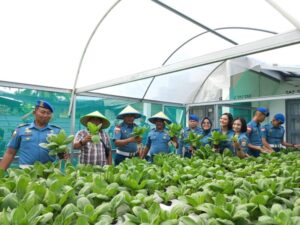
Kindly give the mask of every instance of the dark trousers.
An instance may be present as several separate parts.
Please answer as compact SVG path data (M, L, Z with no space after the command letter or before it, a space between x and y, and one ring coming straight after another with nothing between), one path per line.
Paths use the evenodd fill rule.
M115 166L119 165L119 164L127 158L130 158L138 156L137 155L135 156L130 157L132 156L128 157L130 156L124 156L116 153L114 161Z

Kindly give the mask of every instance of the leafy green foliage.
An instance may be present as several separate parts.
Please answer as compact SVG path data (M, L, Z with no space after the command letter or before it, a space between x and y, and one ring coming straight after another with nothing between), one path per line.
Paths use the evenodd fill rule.
M166 130L167 128L170 137L172 138L179 135L182 129L182 126L180 124L174 123L169 124L166 122L165 121Z
M238 136L236 135L234 135L231 140L233 141L231 142L238 142Z
M0 177L0 223L5 225L16 224L31 224L35 225L46 224L108 224L150 224L154 225L165 224L242 224L269 224L290 225L299 224L300 220L300 152L278 153L257 158L250 157L245 159L241 159L213 153L208 145L203 147L204 151L201 157L196 156L191 159L169 154L159 154L154 157L154 164L150 164L140 159L136 158L124 161L118 166L107 166L103 167L87 165L79 165L75 167L67 161L64 173L59 170L59 163L45 164L37 163L31 168L22 170L18 169L10 169Z
M67 136L65 131L62 128L58 134L49 134L47 137L47 142L49 143L39 143L40 147L45 148L50 150L49 153L49 155L55 155L59 153L66 153L70 150L69 149L68 145L73 141L74 137L74 135L71 135Z
M148 128L146 127L134 127L133 129L133 133L132 131L131 136L135 137L139 137L142 138L144 134L148 131Z
M99 135L99 132L101 128L102 124L101 123L98 125L93 124L95 123L88 122L87 124L87 128L90 133L92 137L91 138L93 143L98 144L99 144L101 139Z
M217 131L212 131L211 133L211 137L208 138L208 140L212 142L213 145L218 145L222 142L227 141L228 138L227 135L225 135Z
M192 147L197 148L201 146L201 142L200 141L203 137L204 136L200 134L196 134L195 132L189 132L189 134L187 138L185 139L184 140L185 143L189 143Z

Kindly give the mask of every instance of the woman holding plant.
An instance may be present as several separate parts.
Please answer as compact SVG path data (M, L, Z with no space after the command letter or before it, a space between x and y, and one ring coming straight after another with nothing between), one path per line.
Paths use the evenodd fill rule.
M153 162L153 159L154 155L161 153L171 153L169 143L171 140L174 141L175 147L178 145L175 132L175 128L176 127L172 126L173 128L169 130L169 132L165 130L165 126L167 123L169 127L171 123L171 120L162 112L160 112L149 118L149 121L154 124L155 124L155 128L150 131L147 139L146 146L141 157L141 158L145 158L147 155L149 151L150 155L150 161ZM182 129L178 127L178 133Z
M227 148L234 153L234 150L232 144L231 139L234 135L234 131L232 130L233 118L232 114L230 113L223 113L221 117L220 118L220 128L214 130L219 132L223 135L227 135L227 139L220 142L219 146L213 146L215 149L216 147L219 148L215 150L218 152L223 153L224 149Z
M96 111L81 117L80 122L87 128L77 132L73 144L73 149L80 149L81 151L80 159L80 163L85 164L99 165L102 166L107 165L112 165L112 157L110 139L107 133L103 129L109 127L110 123L108 119L98 111Z
M247 135L247 124L244 118L243 118L238 117L233 120L233 127L234 135L232 138L232 143L236 154L239 158L243 158L248 157L248 153L247 155L248 149L248 143L249 141Z

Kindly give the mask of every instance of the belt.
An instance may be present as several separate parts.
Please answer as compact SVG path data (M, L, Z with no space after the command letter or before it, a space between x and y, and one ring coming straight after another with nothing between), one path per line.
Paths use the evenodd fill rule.
M128 152L122 151L117 149L116 152L117 154L128 157L132 157L137 156L137 152Z
M270 144L269 143L270 147L275 148L281 148L281 144Z

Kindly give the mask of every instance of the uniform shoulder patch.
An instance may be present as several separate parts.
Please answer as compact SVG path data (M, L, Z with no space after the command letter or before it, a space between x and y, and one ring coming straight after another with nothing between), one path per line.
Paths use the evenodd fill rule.
M23 124L19 124L18 127L18 128L23 127L29 125L29 123L21 123Z

